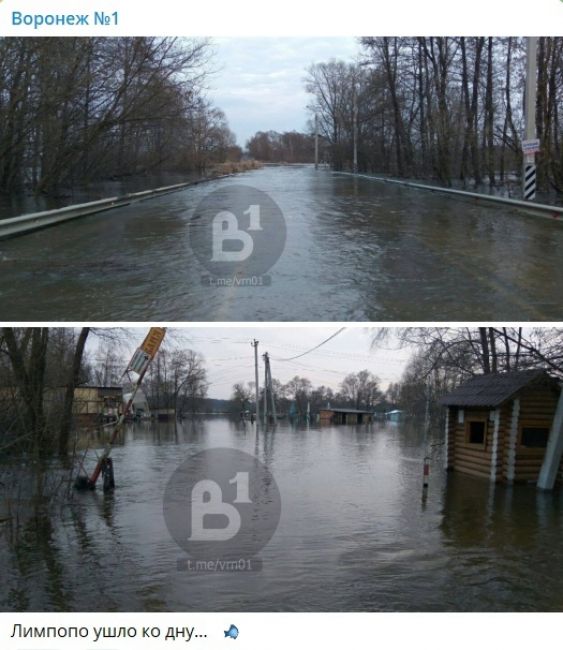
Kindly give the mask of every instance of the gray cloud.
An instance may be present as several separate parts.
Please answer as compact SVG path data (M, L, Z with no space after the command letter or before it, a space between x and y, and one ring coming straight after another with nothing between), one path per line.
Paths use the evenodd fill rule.
M335 58L353 61L359 50L357 39L350 37L308 38L213 38L214 49L216 53L214 64L218 70L212 77L209 84L209 95L216 105L225 111L231 128L236 134L240 145L244 146L248 138L259 130L275 130L279 131L302 130L306 129L307 115L306 108L309 98L305 91L303 81L309 64Z

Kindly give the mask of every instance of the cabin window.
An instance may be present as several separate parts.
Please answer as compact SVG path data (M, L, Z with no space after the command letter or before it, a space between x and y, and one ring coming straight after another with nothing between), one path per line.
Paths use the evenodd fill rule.
M546 448L550 429L545 426L522 426L521 431L521 436L520 445L529 448Z
M484 446L485 445L487 428L487 422L485 418L469 420L466 423L466 439L469 444Z

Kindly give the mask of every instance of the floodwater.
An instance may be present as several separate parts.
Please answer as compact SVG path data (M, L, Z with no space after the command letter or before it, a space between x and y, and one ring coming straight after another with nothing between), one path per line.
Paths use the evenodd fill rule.
M433 435L431 480L426 500L422 500L423 433L414 425L393 426L380 424L307 429L281 425L273 432L256 434L254 426L217 417L171 425L142 423L128 427L123 444L114 453L117 488L113 494L75 493L72 503L54 507L50 514L21 520L19 533L0 523L0 610L161 611L511 611L563 610L563 503L559 492L541 493L531 486L491 487L488 482L443 472L439 432ZM262 571L252 572L195 573L179 569L186 554L170 537L163 519L163 495L168 479L183 460L199 451L214 447L229 447L255 455L272 472L281 493L282 512L277 531L261 553ZM93 464L94 456L86 459L87 467Z
M0 243L0 309L3 320L103 320L262 321L393 320L519 320L562 320L563 225L501 207L487 205L301 166L297 167L270 167L193 187L178 193L85 218ZM197 205L212 191L222 191L228 209L228 188L244 185L264 191L277 203L285 218L287 238L282 254L269 271L264 286L209 286L209 272L190 248L189 226ZM270 255L269 247L252 255Z

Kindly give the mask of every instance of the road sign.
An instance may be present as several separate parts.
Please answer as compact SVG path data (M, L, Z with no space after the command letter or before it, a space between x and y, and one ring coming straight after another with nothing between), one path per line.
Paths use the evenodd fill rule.
M166 328L153 327L150 330L145 339L140 347L142 351L149 355L150 359L152 360L156 354L165 336Z
M129 364L128 369L135 372L140 375L145 371L151 361L151 357L145 352L139 348L135 352Z
M540 139L529 139L522 141L522 149L523 153L527 154L531 154L536 153L540 151Z
M155 356L164 338L166 332L166 328L160 328L151 328L145 339L139 348L135 352L128 366L128 370L132 370L140 375L147 369L149 364Z

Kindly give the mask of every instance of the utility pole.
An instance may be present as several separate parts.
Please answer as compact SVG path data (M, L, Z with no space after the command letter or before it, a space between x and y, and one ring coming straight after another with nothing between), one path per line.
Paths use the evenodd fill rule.
M357 90L356 81L354 78L353 95L353 173L357 175L358 169L358 111Z
M535 154L539 149L539 144L536 139L536 106L537 84L537 37L527 37L526 77L525 98L525 137L523 143L523 194L524 200L534 200L536 193L536 173Z
M268 397L269 395L270 413L270 417L272 418L272 422L274 426L277 424L277 414L274 395L271 373L270 362L268 352L263 355L265 368L264 373L264 393L263 397L264 403L264 426L267 427L268 423Z
M318 169L319 159L319 126L318 113L315 113L315 137L314 135L315 141L315 169L317 170Z
M425 390L426 406L425 411L424 434L424 444L423 479L423 500L426 497L429 483L430 465L429 429L430 427L430 399L431 395L430 382L428 376L426 380Z
M263 416L264 428L266 428L268 423L268 406L267 402L268 382L268 365L267 361L268 359L268 355L266 352L263 356L264 360L265 368L263 396Z
M256 405L255 409L256 413L256 418L257 428L259 425L259 383L258 360L258 341L254 339L251 344L254 349L255 363L255 401Z
M277 414L274 395L270 363L269 356L266 352L265 359L267 368L268 386L270 397L271 410L273 422L273 425L276 426L277 422Z

